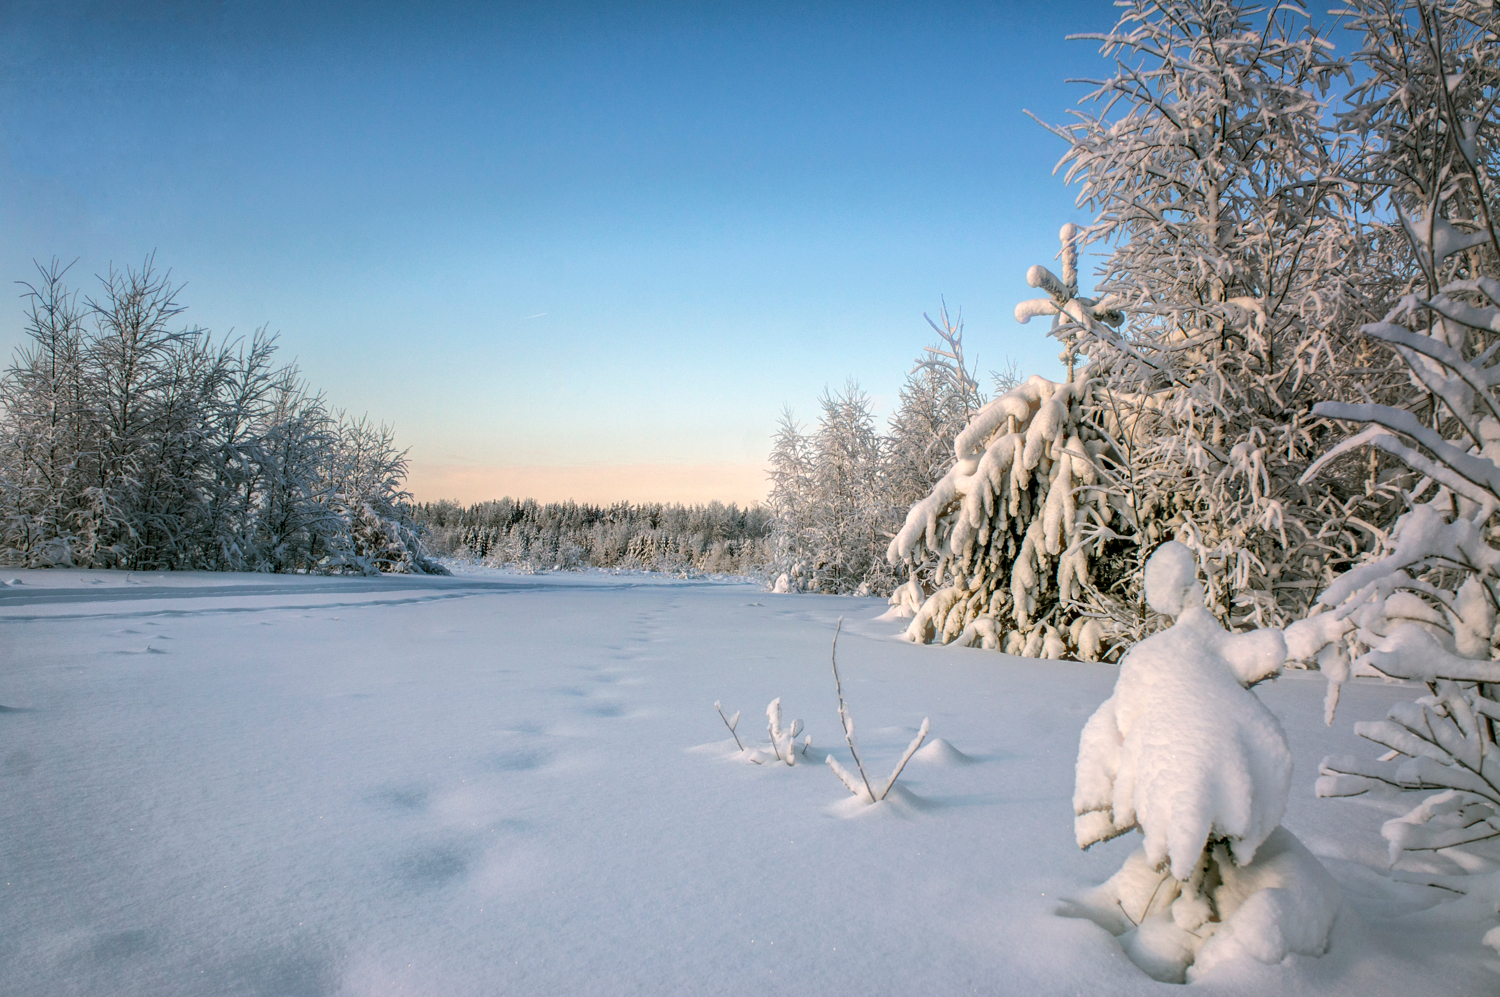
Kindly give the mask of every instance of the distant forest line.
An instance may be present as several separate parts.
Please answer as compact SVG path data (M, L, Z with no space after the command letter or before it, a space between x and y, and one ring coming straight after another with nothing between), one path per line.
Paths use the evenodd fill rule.
M767 562L772 526L771 512L758 504L747 508L715 502L703 505L613 503L607 506L573 503L547 503L510 497L464 506L452 501L413 504L407 510L422 534L426 549L434 556L535 571L616 568L656 571L751 575L760 573Z

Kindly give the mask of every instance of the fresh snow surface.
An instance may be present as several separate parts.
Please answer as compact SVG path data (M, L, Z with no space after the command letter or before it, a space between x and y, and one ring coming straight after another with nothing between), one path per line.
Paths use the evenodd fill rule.
M0 990L9 995L762 994L1158 994L1172 992L1134 967L1105 928L1058 912L1111 877L1141 842L1133 833L1080 853L1072 835L1074 766L1083 721L1110 695L1118 669L899 641L882 600L769 594L749 584L625 574L464 572L451 578L343 578L0 570ZM1316 764L1326 754L1370 754L1351 724L1380 717L1412 689L1355 679L1345 686L1335 727L1324 727L1321 676L1295 672L1255 689L1286 731L1295 765L1284 825L1324 863L1345 897L1327 956L1291 956L1271 966L1230 952L1189 987L1202 994L1495 994L1500 963L1479 941L1489 925L1440 902L1440 890L1391 882L1380 824L1403 810L1399 802L1315 799ZM881 805L854 799L822 761L827 751L849 769L829 665L829 643L840 615L839 669L870 779L885 779L927 716L933 733ZM768 748L765 707L779 696L783 718L801 718L813 742L799 765L747 762L712 705L720 700L749 749Z

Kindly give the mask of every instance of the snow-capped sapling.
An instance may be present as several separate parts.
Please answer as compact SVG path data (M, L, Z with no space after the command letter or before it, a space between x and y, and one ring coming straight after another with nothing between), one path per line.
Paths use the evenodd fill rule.
M1086 723L1080 742L1074 799L1076 840L1082 849L1132 830L1143 832L1144 842L1113 878L1078 902L1081 912L1117 935L1128 957L1155 979L1181 982L1228 958L1246 955L1274 964L1290 953L1321 955L1342 897L1322 865L1279 823L1287 801L1293 760L1282 727L1250 688L1278 673L1286 655L1282 634L1274 629L1231 635L1205 609L1193 551L1175 540L1160 547L1147 563L1143 578L1150 608L1175 619L1174 625L1137 644L1123 659L1114 692Z

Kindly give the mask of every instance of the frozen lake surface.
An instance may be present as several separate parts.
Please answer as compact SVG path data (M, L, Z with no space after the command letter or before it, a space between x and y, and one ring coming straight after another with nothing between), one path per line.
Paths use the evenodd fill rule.
M1137 842L1132 834L1083 854L1074 846L1071 799L1079 730L1114 684L1114 666L1022 660L983 651L906 645L879 600L771 595L747 583L594 573L358 579L235 575L0 571L0 989L11 995L747 994L1127 994L1171 992L1134 968L1103 928L1057 914L1064 899L1107 879ZM1361 682L1346 689L1335 727L1322 725L1322 680L1295 673L1256 690L1285 725L1297 762L1286 825L1326 862L1347 896L1327 956L1221 967L1191 988L1209 994L1493 994L1500 989L1500 960L1479 943L1485 923L1453 920L1432 890L1389 882L1379 824L1400 811L1376 802L1315 800L1316 764L1325 753L1374 753L1351 733L1355 719L1375 719L1410 690ZM925 716L954 752L928 752L908 765L898 800L856 809L820 756L830 749L847 765L827 652L840 615L839 669L869 767L885 776ZM803 765L754 765L740 759L712 703L743 712L741 736L765 744L765 705L775 697L814 737Z

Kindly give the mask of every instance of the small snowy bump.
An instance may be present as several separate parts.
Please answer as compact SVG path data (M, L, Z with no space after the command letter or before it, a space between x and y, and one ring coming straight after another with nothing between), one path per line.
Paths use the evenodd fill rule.
M944 739L938 737L912 755L912 760L932 765L953 766L974 764L975 759L959 750Z

